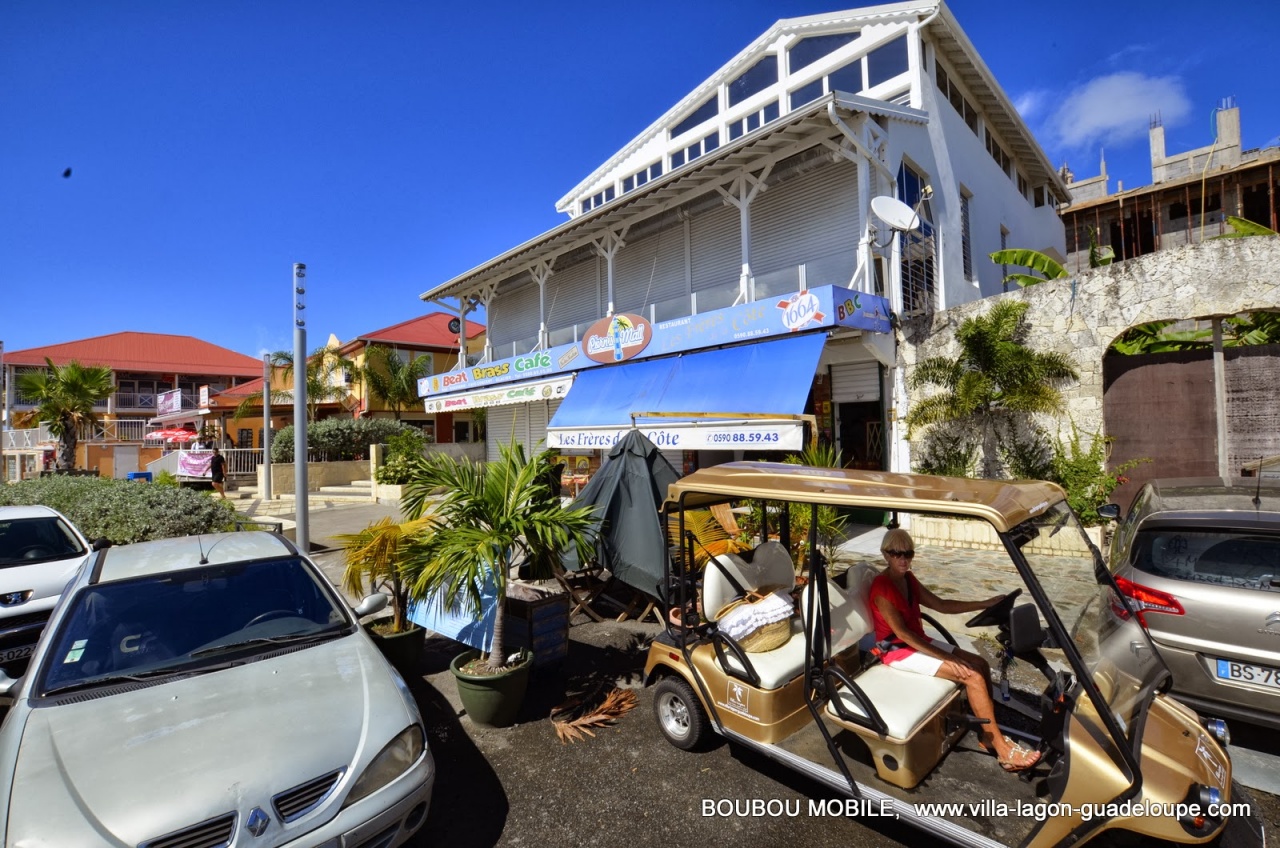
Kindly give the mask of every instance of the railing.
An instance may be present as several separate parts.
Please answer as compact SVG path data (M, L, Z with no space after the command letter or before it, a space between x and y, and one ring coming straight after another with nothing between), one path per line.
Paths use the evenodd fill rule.
M230 476L256 476L258 466L262 459L262 451L258 449L228 449L221 451L226 463L226 473ZM174 450L147 464L147 470L155 474L166 471L176 476L191 476L179 474L179 463L182 454L191 452L204 454L209 452L204 450L196 451Z
M14 430L3 430L4 444L5 450L25 450L35 449L49 443L56 442L56 440L49 431L47 425L42 424L38 428Z
M78 431L79 440L89 442L116 441L143 441L145 433L151 430L146 420L126 420L104 421L83 425Z

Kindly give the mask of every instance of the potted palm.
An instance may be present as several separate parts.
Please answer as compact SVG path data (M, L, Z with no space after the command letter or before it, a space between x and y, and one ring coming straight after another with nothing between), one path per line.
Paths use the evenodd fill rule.
M411 675L416 668L425 643L425 630L407 620L409 598L408 585L402 574L403 561L410 539L429 530L433 517L428 514L414 520L397 523L390 516L373 522L359 532L337 536L346 554L346 566L343 577L343 588L355 597L362 597L369 592L385 592L391 599L392 615L389 625L378 623L365 627L389 661L404 675Z
M464 705L474 722L499 726L512 723L522 701L533 656L526 651L508 656L505 644L505 611L508 584L513 567L524 566L532 580L550 579L561 562L562 552L574 547L582 563L593 557L590 508L566 509L548 484L549 451L528 460L521 445L500 446L500 459L486 464L436 453L415 466L411 479L404 485L402 505L407 518L420 517L432 508L435 522L432 531L412 538L401 567L412 602L443 604L446 608L484 619L486 591L496 596L496 613L488 651L469 650L451 663Z

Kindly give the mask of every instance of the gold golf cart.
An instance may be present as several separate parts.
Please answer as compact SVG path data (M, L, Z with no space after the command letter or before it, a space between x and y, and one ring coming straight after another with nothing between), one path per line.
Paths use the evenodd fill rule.
M665 736L680 749L698 748L711 730L808 776L876 810L884 810L952 842L968 845L1074 845L1111 831L1189 844L1262 845L1263 831L1251 814L1231 815L1248 798L1232 780L1222 722L1206 721L1165 694L1169 673L1057 487L1051 483L993 481L809 467L777 463L737 462L700 470L671 485L664 509L672 534L666 584L676 620L650 645L645 678L655 686L655 714ZM970 529L986 524L1003 545L978 574L964 576L973 597L1008 592L1006 599L955 628L959 636L985 643L998 653L991 665L1040 684L993 688L999 729L1042 752L1034 770L1010 775L966 733L974 726L961 686L876 663L867 589L878 568L867 561L831 568L819 551L819 505L888 511L909 527L913 516L953 518ZM762 652L749 651L719 628L716 615L742 594L764 588L795 592L797 574L806 576L784 645ZM685 525L686 512L719 505L754 506L763 523L754 547L732 555L707 552ZM787 510L810 509L808 544L792 548ZM945 626L925 616L940 637L957 642ZM789 551L806 550L798 570Z

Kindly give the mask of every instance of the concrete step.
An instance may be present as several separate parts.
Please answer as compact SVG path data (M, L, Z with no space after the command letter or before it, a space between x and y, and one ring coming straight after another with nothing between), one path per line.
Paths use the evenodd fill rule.
M356 485L337 485L333 486L321 486L316 494L326 497L340 497L361 498L367 500L372 499L372 491L371 487L363 487Z

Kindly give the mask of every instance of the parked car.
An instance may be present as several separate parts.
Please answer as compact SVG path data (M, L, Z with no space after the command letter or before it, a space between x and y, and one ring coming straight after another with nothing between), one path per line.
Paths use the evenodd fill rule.
M1120 591L1128 598L1173 675L1173 689L1178 699L1208 715L1235 718L1280 729L1280 481L1263 478L1187 478L1152 480L1141 489L1113 540L1110 565Z
M0 696L14 700L0 731L0 829L4 846L28 845L247 846L393 846L402 844L426 819L435 769L415 700L356 620L386 605L385 595L372 595L353 612L311 562L283 537L260 531L165 539L95 551L58 606L23 678L0 675Z
M0 506L0 667L12 674L21 673L60 595L90 553L90 545L78 529L62 514L46 506Z

